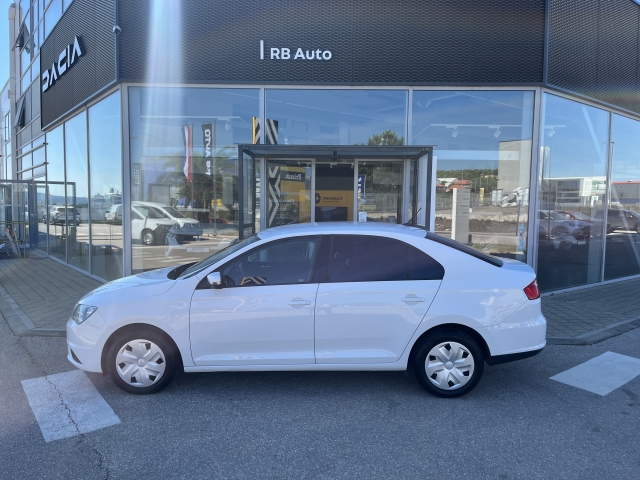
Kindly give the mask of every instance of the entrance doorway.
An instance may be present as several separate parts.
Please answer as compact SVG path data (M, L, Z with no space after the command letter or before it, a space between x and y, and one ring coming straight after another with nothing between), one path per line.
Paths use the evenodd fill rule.
M243 236L268 228L295 223L338 221L400 223L430 227L432 218L431 211L433 186L432 147L309 146L241 145L238 150L243 176L240 183L244 190L239 197L246 201L240 207Z

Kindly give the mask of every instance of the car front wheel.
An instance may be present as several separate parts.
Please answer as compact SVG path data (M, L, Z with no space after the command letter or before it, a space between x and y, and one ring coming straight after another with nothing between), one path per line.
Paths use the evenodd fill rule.
M115 384L124 391L135 394L150 394L158 392L163 389L171 382L177 371L180 363L180 357L175 347L165 334L149 328L140 327L123 332L112 342L106 354L107 370Z
M141 239L143 244L148 246L153 245L154 245L155 241L155 236L153 232L152 231L147 229L142 232Z
M471 391L478 383L482 375L484 366L484 360L481 349L471 337L462 331L452 330L438 332L426 338L417 350L413 364L415 374L422 387L428 392L436 396L448 398L459 397Z

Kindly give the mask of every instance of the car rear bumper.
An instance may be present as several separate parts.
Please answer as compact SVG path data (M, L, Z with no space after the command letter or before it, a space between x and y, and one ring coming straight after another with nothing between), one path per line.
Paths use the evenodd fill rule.
M541 311L541 300L529 301L500 324L487 327L483 330L491 355L491 359L496 358L491 364L503 363L535 355L546 346L546 332L547 322Z
M516 353L501 355L492 356L486 360L488 364L492 366L515 361L524 359L532 357L540 353L544 348L539 348L541 349L532 350Z

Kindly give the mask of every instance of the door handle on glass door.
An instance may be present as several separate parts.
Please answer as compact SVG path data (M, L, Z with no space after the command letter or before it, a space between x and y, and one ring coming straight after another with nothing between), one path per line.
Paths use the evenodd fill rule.
M291 306L302 306L309 305L312 303L308 300L305 300L297 298L295 299L294 299L287 303Z
M426 300L422 297L418 297L414 295L409 295L402 299L403 302L408 303L414 303L423 302Z

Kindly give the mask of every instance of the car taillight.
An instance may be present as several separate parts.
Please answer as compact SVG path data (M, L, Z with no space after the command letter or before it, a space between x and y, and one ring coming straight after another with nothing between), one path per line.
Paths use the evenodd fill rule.
M537 279L534 279L534 281L524 288L524 292L529 300L534 300L540 298L540 291L537 283Z

